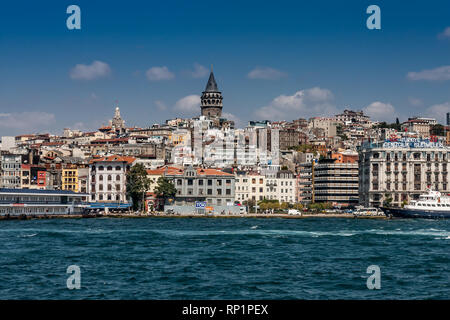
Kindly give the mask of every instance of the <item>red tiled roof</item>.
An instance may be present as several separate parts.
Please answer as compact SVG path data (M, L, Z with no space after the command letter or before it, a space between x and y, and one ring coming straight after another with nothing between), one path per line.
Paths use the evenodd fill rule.
M233 176L233 174L230 174L217 169L209 169L197 168L197 174L200 175L212 175L229 176Z
M165 173L167 168L167 174L170 175L180 175L184 173L183 169L175 167L162 167L152 170L147 170L147 174L150 175L162 175Z

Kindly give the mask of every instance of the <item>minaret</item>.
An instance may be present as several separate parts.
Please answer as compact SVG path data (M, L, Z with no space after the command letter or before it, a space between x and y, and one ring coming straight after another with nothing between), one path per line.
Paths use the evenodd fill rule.
M222 94L218 89L217 84L214 77L212 65L211 66L211 70L210 74L205 90L202 94L201 99L201 115L205 116L209 119L217 119L221 118L223 105L222 102L223 99Z

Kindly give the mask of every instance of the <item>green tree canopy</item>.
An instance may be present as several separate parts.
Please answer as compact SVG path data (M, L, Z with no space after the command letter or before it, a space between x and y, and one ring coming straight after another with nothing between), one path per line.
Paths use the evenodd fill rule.
M444 126L440 124L435 124L437 125L432 125L430 129L430 134L432 135L439 136L443 136L445 135L445 131Z
M131 198L133 202L133 209L137 210L139 209L144 210L145 206L144 204L145 198L145 193L149 190L152 180L148 178L147 173L145 167L141 164L137 164L133 166L127 174L127 193Z
M156 193L158 197L165 199L174 197L176 195L177 191L172 181L169 179L165 177L159 177L157 181L157 185L155 189L155 193Z

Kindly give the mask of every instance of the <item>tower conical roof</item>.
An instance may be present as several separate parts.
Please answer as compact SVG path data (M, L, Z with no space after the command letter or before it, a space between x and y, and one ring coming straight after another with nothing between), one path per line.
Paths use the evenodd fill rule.
M214 75L212 69L205 89L205 92L219 92L216 81L215 80Z

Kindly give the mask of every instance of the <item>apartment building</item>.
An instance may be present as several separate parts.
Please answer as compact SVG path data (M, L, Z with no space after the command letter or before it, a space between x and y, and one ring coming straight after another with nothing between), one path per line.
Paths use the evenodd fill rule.
M360 204L367 206L381 206L384 202L391 201L391 205L399 206L404 202L408 202L413 199L418 199L419 195L425 192L428 186L442 192L450 192L450 187L448 180L448 176L450 149L440 142L427 139L407 138L402 138L395 141L387 141L379 143L366 143L362 145L359 158L359 188Z
M1 188L16 189L21 187L21 178L22 174L21 170L22 162L22 155L11 154L9 153L5 153L1 155L0 185Z
M236 187L235 192L235 200L240 202L240 203L251 200L256 201L263 200L266 196L266 177L256 172L236 171L235 174L235 183Z
M308 204L312 202L312 160L310 161L302 162L299 166L299 173L297 176L297 202L304 204Z
M295 203L297 198L297 181L296 177L293 172L286 170L280 170L274 173L266 173L266 193L265 198L269 200L278 200L280 203L285 202L291 203Z
M62 190L65 190L77 192L82 192L80 189L80 184L79 177L81 176L86 177L89 172L89 168L79 167L76 165L70 164L63 168L62 171Z
M410 118L409 120L401 124L401 127L402 131L413 132L417 132L420 136L425 138L430 136L430 132L431 124L429 123L433 123L430 119L416 118Z
M126 189L126 174L137 159L133 157L112 155L99 158L92 159L89 164L89 182L88 184L91 201L104 202L116 202L127 203L128 199Z
M235 198L235 175L217 169L203 168L195 168L191 167L174 171L169 171L163 175L172 180L177 190L174 204L178 206L189 206L193 205L198 201L205 201L208 206L233 206Z
M323 137L333 137L337 135L337 130L339 122L334 118L318 117L314 117L309 120L308 128L311 129L319 129L323 130Z
M314 201L318 203L323 202L331 203L337 205L354 205L358 203L358 164L356 159L350 160L347 162L339 162L339 158L331 159L323 159L317 164L314 167L312 190L314 197Z

